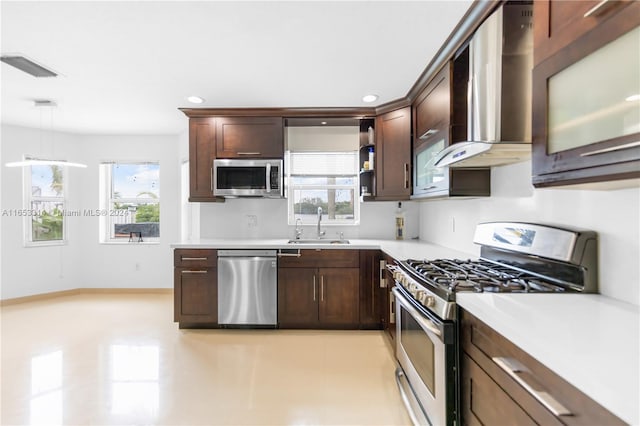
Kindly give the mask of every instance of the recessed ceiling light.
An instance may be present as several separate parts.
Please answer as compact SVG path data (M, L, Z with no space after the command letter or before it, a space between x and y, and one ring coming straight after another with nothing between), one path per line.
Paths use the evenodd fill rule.
M368 103L370 103L375 101L378 99L378 95L372 94L367 95L363 96L362 101Z
M626 98L625 100L629 102L632 102L640 100L640 94L635 94Z
M205 100L204 98L197 96L190 96L186 99L191 103L198 104L202 104Z

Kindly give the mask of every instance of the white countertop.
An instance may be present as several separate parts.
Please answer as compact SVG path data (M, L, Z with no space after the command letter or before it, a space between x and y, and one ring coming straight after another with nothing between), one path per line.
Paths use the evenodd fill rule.
M638 407L640 399L640 307L595 294L530 294L458 293L456 297L458 304L624 421L632 425L640 425L640 411ZM286 239L261 240L204 239L172 244L171 248L258 249L316 249L379 249L395 259L478 258L474 255L417 240L402 241L390 240L350 239L350 244L308 244L300 245L288 244Z
M353 239L349 239L350 244L289 244L287 239L201 239L172 244L171 248L190 249L309 249L380 249L391 257L400 260L411 258L425 259L448 258L476 258L478 256L418 240L399 241L395 240Z
M483 294L457 293L456 298L458 304L604 407L631 425L640 425L640 307L595 294Z

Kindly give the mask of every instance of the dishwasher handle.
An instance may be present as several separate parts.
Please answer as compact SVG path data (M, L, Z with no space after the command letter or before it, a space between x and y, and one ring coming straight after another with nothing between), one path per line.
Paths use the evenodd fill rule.
M218 258L223 257L271 257L275 258L278 250L258 249L226 249L224 250L218 250Z

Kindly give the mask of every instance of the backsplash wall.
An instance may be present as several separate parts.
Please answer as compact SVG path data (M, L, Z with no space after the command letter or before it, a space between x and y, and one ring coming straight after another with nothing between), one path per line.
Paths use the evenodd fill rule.
M551 224L593 230L599 234L599 280L600 294L640 306L640 187L613 190L557 189L534 189L531 183L531 161L492 169L492 196L487 198L431 201L419 203L420 239L474 254L479 254L479 247L472 243L476 223L490 221L520 221Z
M234 238L251 239L258 238L277 239L292 238L294 233L294 226L287 225L287 199L229 199L224 203L200 203L200 238ZM361 220L358 226L322 226L328 238L336 238L342 231L345 238L390 239L395 238L395 213L397 206L397 202L367 202L361 204ZM406 232L407 238L419 237L419 204L412 202L403 202L403 209L405 213ZM315 238L316 226L304 226L303 238ZM256 216L257 226L250 225L251 216Z

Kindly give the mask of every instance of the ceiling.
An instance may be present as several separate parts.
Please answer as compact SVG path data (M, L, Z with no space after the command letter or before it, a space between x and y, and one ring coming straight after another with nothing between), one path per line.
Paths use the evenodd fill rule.
M179 134L187 129L187 118L176 108L183 107L352 107L376 106L405 96L469 7L472 1L264 1L258 2L186 1L65 1L1 1L1 55L19 53L61 74L58 78L35 78L4 63L0 64L1 82L1 117L4 124L37 127L42 124L42 114L34 105L34 100L49 99L58 103L50 119L55 130L89 134ZM197 95L206 99L205 103L197 106L186 101L188 95ZM374 104L364 104L362 96L370 93L380 95Z

